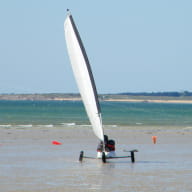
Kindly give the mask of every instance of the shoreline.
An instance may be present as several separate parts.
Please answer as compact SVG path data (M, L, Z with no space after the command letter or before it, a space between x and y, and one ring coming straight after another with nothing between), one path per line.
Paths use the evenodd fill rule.
M158 96L144 96L146 95L140 96L134 96L116 95L112 95L109 94L105 95L99 95L99 99L100 101L109 102L123 102L142 103L158 103L187 104L192 104L192 97L188 96L178 97ZM79 94L0 94L0 101L81 101L81 98Z
M104 101L115 102L132 102L147 103L176 103L174 104L178 103L179 105L179 103L184 104L192 104L192 100L165 100L161 99L163 100L157 99L151 99L147 100L143 99L109 99Z
M159 103L176 104L192 104L192 100L179 100L173 99L175 100L169 99L171 100L157 99L102 99L99 101L110 102L122 102L139 103ZM62 98L46 99L27 99L23 98L17 99L12 98L10 99L0 99L0 101L83 101L81 100L83 99L74 97L75 98Z
M103 99L100 101L111 102L131 102L135 103L133 102L142 103L166 103L181 104L192 104L192 100L171 100L155 99ZM81 98L54 98L56 99L52 99L55 101L81 101Z

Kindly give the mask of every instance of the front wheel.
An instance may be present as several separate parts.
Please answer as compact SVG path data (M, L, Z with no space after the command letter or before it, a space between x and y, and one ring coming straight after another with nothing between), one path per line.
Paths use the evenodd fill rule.
M106 157L105 152L102 152L102 159L103 163L106 163Z
M80 152L79 161L82 162L84 153L83 151Z

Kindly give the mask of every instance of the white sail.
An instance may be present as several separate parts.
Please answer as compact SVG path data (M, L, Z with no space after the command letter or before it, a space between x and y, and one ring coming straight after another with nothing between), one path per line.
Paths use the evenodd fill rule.
M73 71L79 90L86 110L88 116L92 126L95 134L100 140L104 141L104 136L102 125L101 112L96 88L94 80L89 62L85 49L82 42L78 31L71 14L68 14L66 19L64 23L64 29L66 42L69 56Z

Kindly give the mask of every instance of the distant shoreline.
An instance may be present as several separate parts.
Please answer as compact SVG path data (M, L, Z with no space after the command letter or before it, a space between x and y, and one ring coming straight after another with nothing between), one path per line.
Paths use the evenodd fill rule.
M155 100L157 99L150 100L134 99L110 99L106 101L117 102L134 102L149 103L176 103L180 104L178 103L185 104L192 104L192 100L162 100L164 99L160 100Z
M153 99L148 100L138 99L104 99L101 101L110 102L125 102L140 103L176 103L174 104L178 103L179 105L179 103L184 104L192 104L192 100L162 100L164 99L160 100ZM81 98L56 98L53 100L58 101L81 101Z
M190 96L177 97L159 96L141 96L143 95L135 96L117 94L103 94L98 96L101 101L112 102L128 102L147 103L175 103L188 104L192 104L192 97ZM0 100L15 101L63 101L81 101L81 98L79 94L66 94L54 93L52 94L0 94Z

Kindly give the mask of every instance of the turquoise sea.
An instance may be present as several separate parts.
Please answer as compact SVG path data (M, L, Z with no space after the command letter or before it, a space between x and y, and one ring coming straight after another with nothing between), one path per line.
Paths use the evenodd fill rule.
M64 125L89 125L89 122L83 106L82 102L78 101L0 101L0 126L25 125L31 127L34 125L45 125L49 126ZM170 126L192 126L192 104L172 104L150 103L139 103L117 102L101 102L102 116L104 125L124 125L131 126L135 125L140 126L157 126L161 125Z

